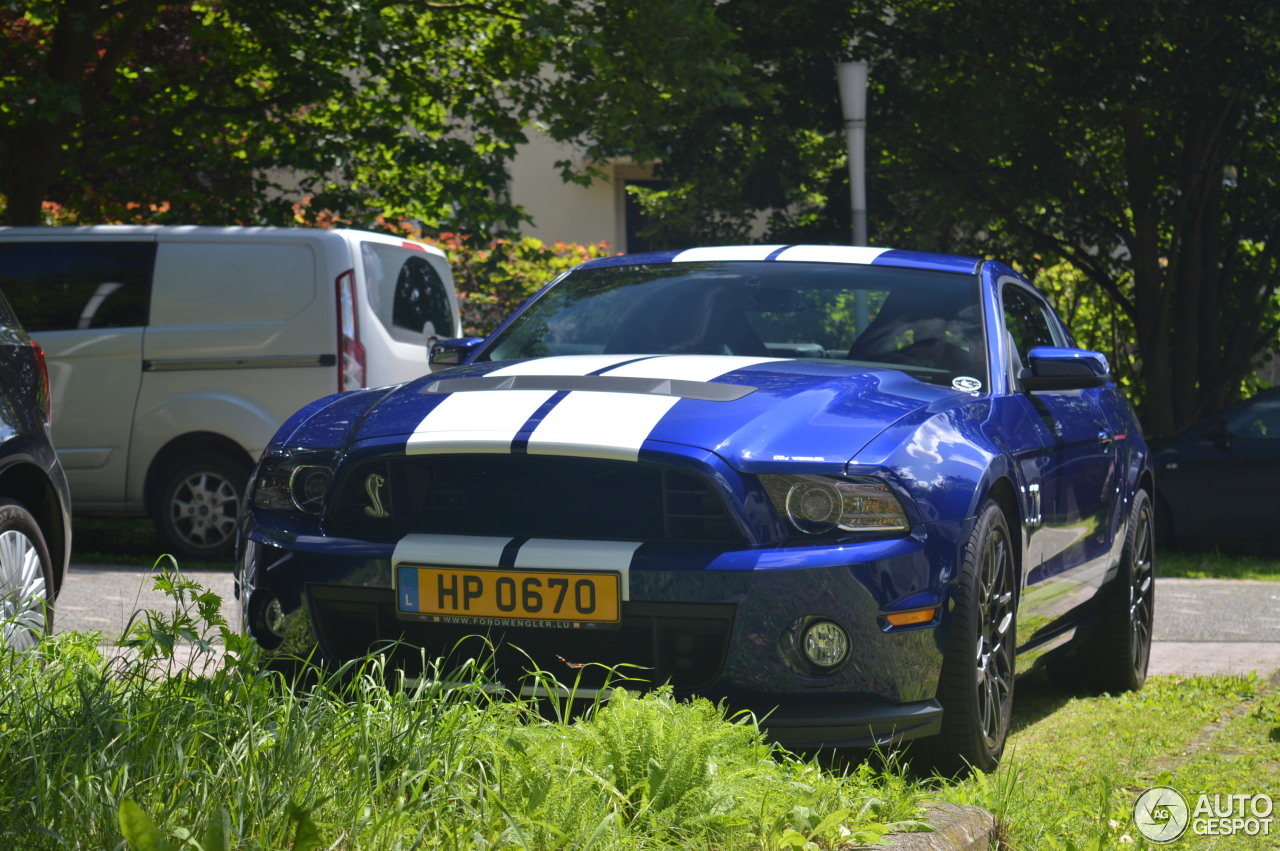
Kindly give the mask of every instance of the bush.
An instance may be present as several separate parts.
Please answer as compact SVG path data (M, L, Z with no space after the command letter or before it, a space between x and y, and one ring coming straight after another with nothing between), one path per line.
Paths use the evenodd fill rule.
M579 264L612 253L607 242L586 245L558 242L548 244L535 238L483 240L472 236L444 233L437 238L419 237L422 241L438 246L446 252L454 274L459 296L465 336L487 336L522 302L558 276Z

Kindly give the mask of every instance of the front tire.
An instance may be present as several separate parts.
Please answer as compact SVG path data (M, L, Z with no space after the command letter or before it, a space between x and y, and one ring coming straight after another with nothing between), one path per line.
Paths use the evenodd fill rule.
M207 453L191 457L171 468L164 476L158 488L155 515L157 531L170 552L179 559L206 560L221 560L229 558L233 549L240 507L249 473L242 465L221 454Z
M35 519L25 507L12 500L0 499L0 643L14 649L29 650L53 630L53 587L52 564L43 534Z
M987 772L997 768L1010 727L1014 686L1017 585L1012 544L1005 515L997 503L989 499L984 503L964 551L963 563L955 592L938 691L943 710L941 733L930 742L932 767L951 776L972 767Z

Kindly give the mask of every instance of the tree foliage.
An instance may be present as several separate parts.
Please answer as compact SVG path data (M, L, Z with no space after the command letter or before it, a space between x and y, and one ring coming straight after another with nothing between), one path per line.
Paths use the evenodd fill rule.
M783 4L768 0L731 0L716 3L694 0L662 0L658 3L624 0L583 4L577 38L560 42L551 59L557 75L549 90L552 136L580 144L586 162L623 158L654 164L657 176L671 182L667 188L637 191L655 224L650 235L655 243L671 245L743 241L767 219L774 233L803 233L810 241L847 240L849 229L848 200L837 205L833 220L828 202L849 195L839 184L844 175L842 121L833 68L857 30L856 4L843 0L797 0Z
M310 196L304 220L337 210L346 221L369 223L379 217L415 217L431 227L446 221L480 230L514 225L521 217L505 197L505 167L529 117L522 87L538 73L537 52L526 51L519 3L397 3L350 0L281 0L267 4L243 0L46 0L0 7L6 36L0 71L0 194L7 195L9 224L38 224L42 202L55 202L87 221L275 223L295 220L294 196Z
M524 218L507 196L506 168L531 122L578 152L561 166L566 179L588 181L612 158L654 163L667 188L635 190L656 222L655 243L743 241L766 227L765 239L844 242L849 232L848 178L835 64L854 57L872 61L868 169L872 242L906 248L971 252L1019 261L1077 321L1084 341L1111 354L1153 433L1176 430L1230 403L1280 332L1280 7L1255 0L790 0L568 0L554 3L357 0L183 0L0 0L5 50L0 56L0 193L8 197L7 223L39 222L42 203L56 202L84 221L244 223L315 222L333 214L357 226L414 219L422 230L501 235Z
M1085 277L1094 299L1134 343L1135 388L1144 394L1144 422L1154 433L1172 432L1222 408L1240 389L1259 353L1275 344L1280 326L1280 149L1280 9L1246 0L1205 4L1193 0L1002 2L991 0L900 0L869 36L877 55L878 124L884 135L881 181L891 177L896 220L881 233L922 244L950 244L1024 258L1034 272L1065 259Z
M755 216L773 211L766 239L844 241L849 231L849 195L834 64L853 57L872 61L868 169L872 242L896 247L969 252L1013 260L1040 278L1064 309L1083 321L1086 340L1111 354L1154 433L1174 431L1220 409L1244 388L1260 354L1275 346L1280 325L1280 131L1280 7L1251 0L1131 0L869 0L864 5L801 0L779 7L756 0L729 0L712 5L708 65L726 70L739 99L682 98L678 122L591 114L574 130L600 153L658 160L671 188L647 193L643 201L668 227L693 239L742 239ZM626 88L619 59L601 84Z

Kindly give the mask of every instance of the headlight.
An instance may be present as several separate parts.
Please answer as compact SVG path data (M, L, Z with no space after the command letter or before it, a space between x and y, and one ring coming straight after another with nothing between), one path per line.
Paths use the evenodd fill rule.
M297 511L317 515L321 513L332 475L332 465L330 459L316 456L312 453L295 455L285 452L267 454L261 461L254 481L253 504L258 509L282 511Z
M872 477L835 477L800 475L762 475L760 479L776 509L801 533L816 535L837 531L871 533L887 533L908 531L910 525L900 502L886 483Z

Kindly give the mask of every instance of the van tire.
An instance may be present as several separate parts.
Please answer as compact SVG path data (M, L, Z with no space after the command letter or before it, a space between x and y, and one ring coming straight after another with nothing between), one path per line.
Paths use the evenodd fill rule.
M243 465L223 454L208 452L187 456L161 475L154 515L157 531L167 551L180 560L216 561L230 559L234 547L236 527L249 472Z

